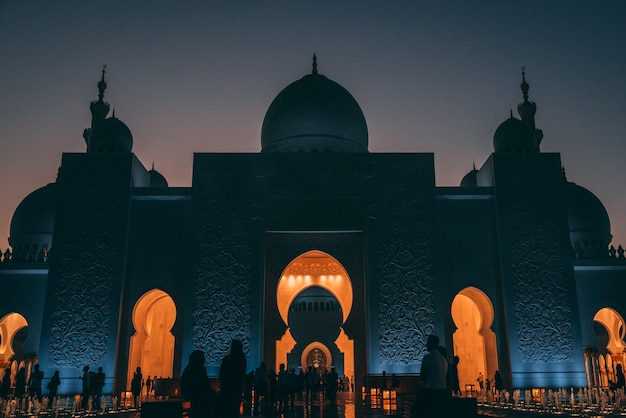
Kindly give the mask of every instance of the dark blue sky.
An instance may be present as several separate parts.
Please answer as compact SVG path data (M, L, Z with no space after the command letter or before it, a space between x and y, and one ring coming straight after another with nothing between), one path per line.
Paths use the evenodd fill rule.
M62 152L82 152L86 149L81 134L90 123L89 102L97 97L97 84L102 64L107 64L108 87L105 98L134 133L134 151L148 168L152 163L175 186L190 186L193 152L259 152L261 124L269 104L282 88L310 71L313 51L317 53L320 72L347 88L361 105L369 127L371 152L434 152L437 186L457 185L474 164L481 166L492 151L493 132L520 100L520 67L525 65L531 100L537 103L536 125L544 131L542 152L560 152L569 180L592 190L604 203L611 217L614 244L626 244L625 194L626 156L626 2L512 1L390 1L270 1L83 1L0 1L0 178L4 179L0 201L0 248L6 248L11 214L25 195L55 179Z

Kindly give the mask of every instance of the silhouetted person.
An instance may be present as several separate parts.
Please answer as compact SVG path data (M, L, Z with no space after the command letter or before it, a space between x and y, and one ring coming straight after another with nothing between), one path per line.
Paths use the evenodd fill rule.
M147 397L149 397L152 390L152 380L149 374L148 376L145 383L146 385L146 393Z
M382 391L384 390L388 390L389 388L389 383L388 379L386 375L386 371L382 371L381 382L380 391L381 389L381 397L382 395Z
M105 374L102 367L99 367L97 373L92 376L92 390L94 398L94 409L100 410L101 406L101 400L103 387L105 383Z
M44 374L40 369L39 364L35 364L31 372L29 382L29 395L33 397L37 397L38 400L41 401L42 393L42 382Z
M85 365L83 369L83 373L81 377L82 381L82 399L81 408L86 409L88 405L88 400L91 394L91 374L89 371L89 366Z
M400 382L399 384L399 379L397 375L396 374L392 374L391 379L391 387L389 387L393 390L394 389L398 389Z
M190 402L191 405L189 413L189 418L205 418L216 415L215 410L216 405L215 399L216 395L210 384L206 370L204 366L205 362L204 353L200 350L194 350L189 357L189 362L182 374L181 379L181 393L184 399Z
M242 395L246 377L247 361L243 350L243 346L240 340L234 339L231 343L230 353L223 358L221 365L219 374L220 382L220 406L225 418L233 417L235 418L239 416L239 409L242 399Z
M458 365L460 361L459 356L454 356L451 364L450 365L450 370L451 390L452 394L460 395L460 386L458 372Z
M438 349L439 345L439 338L432 334L427 337L426 347L428 352L422 360L420 375L424 385L423 396L417 407L421 410L422 414L417 415L430 418L441 416L441 408L446 404L447 398L447 380L448 362Z
M131 383L131 391L133 398L134 406L138 408L140 399L142 387L143 378L141 370L141 367L138 366L135 371L132 378Z
M495 388L498 392L499 391L503 390L503 380L500 372L498 371L500 370L496 370L494 377L494 382Z
M331 405L335 405L336 401L338 386L338 381L339 377L336 371L335 367L332 367L328 377L327 385L326 396Z
M625 387L625 376L623 370L623 368L621 364L617 364L616 369L616 380L615 382L611 382L610 386L612 390L615 390L620 388L624 389Z
M1 385L0 386L0 399L8 399L8 398L11 393L11 368L7 367L4 374Z
M255 414L259 414L261 407L260 403L263 398L263 412L266 413L267 408L269 404L269 380L267 368L264 360L260 365L255 371L254 378L254 410Z
M18 399L24 396L26 392L26 369L22 366L18 371L16 376L15 397L16 398Z
M61 383L58 370L56 370L47 386L49 390L49 397L51 402L57 395L58 387Z

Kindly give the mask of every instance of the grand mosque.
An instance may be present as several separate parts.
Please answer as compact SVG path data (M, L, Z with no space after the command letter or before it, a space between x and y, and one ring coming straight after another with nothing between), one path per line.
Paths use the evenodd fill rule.
M369 153L368 127L360 106L345 88L318 72L315 57L311 73L287 85L270 103L261 128L261 152L194 154L191 186L170 188L165 177L132 154L133 136L128 126L112 114L104 98L107 85L103 68L96 99L91 102L91 126L84 131L85 153L63 153L57 178L26 196L15 210L10 227L9 247L0 254L0 375L39 363L47 378L57 369L63 382L59 392L78 393L83 366L102 367L107 376L105 393L125 391L137 365L145 376L179 377L193 349L204 350L209 376L215 376L233 338L242 340L250 371L265 361L269 368L335 368L340 376L349 376L358 388L384 371L402 377L418 375L428 334L437 334L451 357L458 356L461 387L500 371L507 388L555 387L603 387L614 378L616 364L624 364L626 299L622 292L626 278L624 250L611 246L610 220L602 203L589 189L569 181L559 153L541 153L542 131L535 126L536 104L528 99L529 86L523 71L518 112L494 128L493 152L452 187L436 186L433 153Z

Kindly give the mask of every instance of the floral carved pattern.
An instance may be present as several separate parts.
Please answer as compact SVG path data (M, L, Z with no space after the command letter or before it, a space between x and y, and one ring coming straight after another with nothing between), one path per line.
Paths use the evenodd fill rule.
M432 259L430 252L432 234L428 226L434 223L433 207L434 203L433 186L432 180L423 174L428 173L428 168L418 164L413 169L412 175L407 177L411 183L403 191L397 183L394 187L382 186L381 190L390 190L394 192L386 201L387 205L382 210L376 240L380 243L378 249L378 283L379 293L378 314L380 341L380 360L382 364L393 364L408 365L419 364L426 353L425 344L427 334L433 333L435 312L432 270ZM418 184L418 190L408 190Z
M502 201L515 203L508 204L505 225L511 241L509 250L514 288L515 319L521 362L542 363L540 364L571 361L574 353L572 328L572 312L569 302L570 289L568 285L565 266L563 260L563 254L567 254L567 249L562 248L560 236L558 205L553 204L553 195L554 185L546 186L544 182L538 181L534 186L532 182L506 187L499 191Z
M240 339L244 345L244 351L248 352L248 332L251 325L250 291L251 275L249 267L252 263L252 249L250 241L250 221L241 210L242 202L225 199L215 199L210 183L212 176L205 176L198 179L201 186L196 197L199 223L198 238L198 267L195 287L193 336L192 340L194 348L204 350L208 366L219 366L223 358L229 352L232 339Z
M62 226L55 234L54 260L50 273L54 280L54 306L51 316L49 359L51 367L81 368L85 365L104 364L110 349L107 344L111 325L113 281L119 271L122 254L128 203L128 189L114 187L109 179L99 184L96 176L82 176L67 178L61 176L60 181L65 186L61 205L63 210L57 212L57 224ZM89 160L89 170L124 173L126 161L121 161L114 169L98 160Z

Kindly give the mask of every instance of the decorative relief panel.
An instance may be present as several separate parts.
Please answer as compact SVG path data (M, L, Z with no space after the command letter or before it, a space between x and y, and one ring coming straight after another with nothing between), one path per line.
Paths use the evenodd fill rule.
M509 255L511 262L514 293L515 318L521 362L544 363L564 362L573 360L572 310L569 303L571 290L568 285L566 268L563 256L567 253L567 249L562 248L561 230L558 223L563 214L558 212L561 208L553 203L554 185L546 187L546 182L537 181L533 187L533 182L502 188L497 192L504 202L508 202L505 221L506 231L510 241Z
M196 196L199 223L198 238L198 268L195 289L193 334L192 339L194 348L204 350L208 365L219 366L224 356L229 352L232 339L240 339L243 343L245 352L249 351L249 343L248 332L251 326L251 310L250 306L251 288L251 274L248 266L252 266L252 254L250 230L252 221L240 212L245 202L227 199L215 199L215 190L209 186L210 177L198 179L203 185Z
M61 204L62 210L57 212L56 224L61 226L55 230L55 245L52 255L51 274L54 278L54 306L51 316L49 359L51 367L81 368L86 365L92 366L105 364L107 354L115 349L107 346L110 331L112 311L112 293L115 271L120 268L120 261L124 250L123 246L128 203L128 189L116 190L110 185L91 183L87 181L89 171L74 172L73 177L59 179L64 185ZM112 170L110 166L103 165L99 170ZM124 166L116 167L118 172L124 172ZM92 161L94 170L99 163Z
M378 262L377 269L379 291L378 316L380 339L380 360L382 364L393 364L408 365L419 364L426 353L425 343L427 335L434 332L434 300L431 246L432 237L431 228L434 223L433 207L434 203L434 185L428 165L424 166L416 165L412 176L406 178L411 184L388 186L380 184L380 189L393 191L385 201L385 206L377 208L374 212L380 213L376 239L379 244L377 251Z

